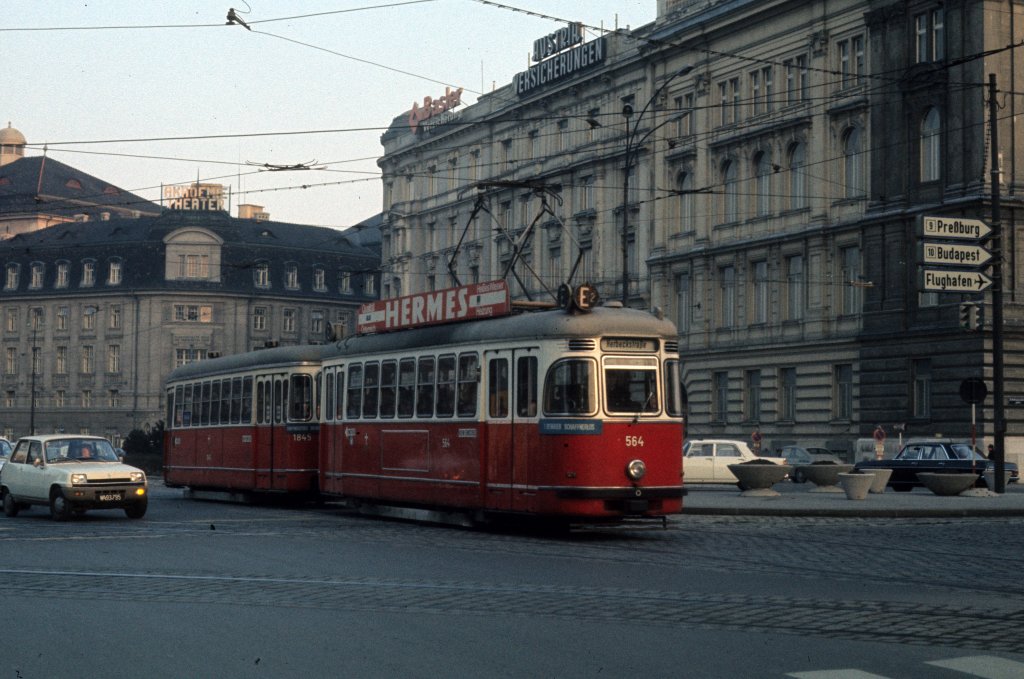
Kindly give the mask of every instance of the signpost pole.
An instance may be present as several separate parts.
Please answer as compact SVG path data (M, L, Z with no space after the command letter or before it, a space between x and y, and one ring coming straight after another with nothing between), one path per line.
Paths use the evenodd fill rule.
M1000 180L996 75L990 72L988 89L990 146L991 218L991 241L993 256L991 273L993 281L991 288L992 300L992 347L994 402L993 420L994 424L995 492L1005 493L1005 438L1006 432L1004 383L1003 340L1003 277L1002 273L1003 257L1000 200Z

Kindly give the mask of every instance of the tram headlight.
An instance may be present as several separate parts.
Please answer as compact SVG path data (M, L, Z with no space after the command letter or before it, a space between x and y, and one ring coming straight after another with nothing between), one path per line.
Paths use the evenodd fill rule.
M646 466L643 460L635 459L628 463L626 469L626 473L629 478L634 481L639 481L646 475Z

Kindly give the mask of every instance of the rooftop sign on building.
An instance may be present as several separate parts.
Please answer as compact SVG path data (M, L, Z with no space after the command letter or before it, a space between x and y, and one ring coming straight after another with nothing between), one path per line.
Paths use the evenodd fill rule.
M429 96L424 97L422 107L414 100L408 119L411 132L416 133L420 124L442 114L448 113L452 117L451 110L461 104L461 96L464 88L453 90L448 86L444 95L435 99Z
M503 279L488 282L376 301L363 305L359 311L357 321L357 332L361 334L383 332L438 324L472 320L509 314L510 308L510 297L507 284Z
M515 75L512 82L518 96L524 96L536 89L592 68L604 62L606 51L606 39L603 37L584 43L582 23L571 23L567 26L534 41L533 58L537 63L526 70Z
M173 210L208 211L225 211L224 185L215 184L193 183L185 185L164 185L162 193L163 204Z

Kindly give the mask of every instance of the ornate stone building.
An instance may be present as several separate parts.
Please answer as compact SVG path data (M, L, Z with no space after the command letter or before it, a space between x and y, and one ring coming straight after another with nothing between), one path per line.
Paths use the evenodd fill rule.
M383 137L384 222L382 237L383 295L389 296L509 274L516 295L544 300L564 280L594 282L604 298L661 308L679 327L690 435L747 438L759 428L768 447L796 441L852 455L879 423L893 436L970 436L970 409L957 395L965 378L991 379L991 327L970 334L958 327L958 305L965 300L986 301L986 293L936 292L920 282L918 222L925 215L989 219L991 193L985 84L991 72L998 80L1006 284L1007 395L1021 392L1017 246L1012 226L1019 206L1023 144L1012 123L1022 102L1019 69L1011 68L1024 32L1024 9L1014 2L705 0L660 0L653 24L582 40L585 32L571 25L545 42L544 60L470 106L456 108L449 95L396 119ZM1007 410L1009 460L1024 451L1024 423L1016 409ZM979 435L991 437L991 400L979 412Z

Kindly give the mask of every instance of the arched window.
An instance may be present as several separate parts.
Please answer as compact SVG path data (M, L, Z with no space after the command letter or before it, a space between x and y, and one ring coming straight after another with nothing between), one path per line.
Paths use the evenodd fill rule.
M755 170L755 212L757 216L762 217L769 215L771 210L771 200L772 168L768 153L762 151L754 155L753 166Z
M862 150L861 133L858 127L850 127L845 132L842 139L843 148L845 197L850 198L862 197L866 192L865 181L865 175L863 167L864 157Z
M922 121L920 132L920 177L922 182L937 181L940 177L940 158L941 154L940 139L941 116L936 108L932 107L928 111Z
M789 147L790 200L790 209L796 209L807 208L806 152L804 143L796 142Z
M722 163L720 179L723 189L722 218L723 223L730 223L738 220L738 193L737 170L736 163L731 160L727 160Z

